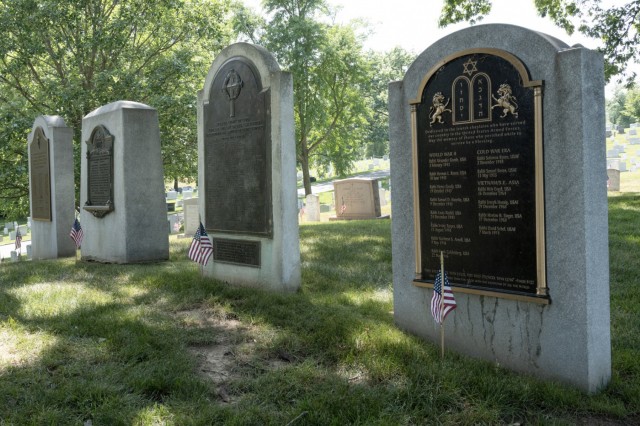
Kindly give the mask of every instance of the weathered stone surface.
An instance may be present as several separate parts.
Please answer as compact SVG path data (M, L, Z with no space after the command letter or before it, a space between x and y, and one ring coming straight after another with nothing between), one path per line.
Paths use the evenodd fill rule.
M426 73L451 55L467 49L499 49L513 54L526 65L532 80L544 81L543 116L545 217L546 221L546 275L551 304L547 305L484 295L454 292L459 307L445 321L447 348L494 362L511 369L569 383L589 392L597 391L609 382L611 375L607 202L606 187L604 88L603 60L599 53L580 47L570 47L553 37L510 25L481 25L453 33L438 41L421 53L408 70L403 80L391 84L389 96L391 163L391 173L394 191L392 209L394 297L394 316L399 328L439 343L439 331L428 314L432 291L415 286L415 240L410 101L416 98Z
M73 130L67 127L61 116L38 116L34 122L32 130L28 138L28 142L30 161L30 198L31 204L32 258L36 260L75 256L75 244L69 237L69 233L75 218L75 194L73 170ZM34 143L36 150L42 154L34 156ZM40 149L36 149L38 143L40 143ZM47 154L43 155L46 146ZM42 185L49 185L43 189ZM41 200L34 200L35 196Z
M206 77L203 90L198 93L198 153L200 214L204 225L215 244L220 243L224 253L210 261L203 269L206 275L241 286L257 287L277 291L297 291L301 280L298 222L292 80L290 74L281 71L273 55L261 47L245 43L238 43L227 47L215 58ZM250 256L241 255L243 250L255 253Z
M138 102L118 101L99 108L84 117L82 132L81 195L81 222L84 232L84 239L82 247L82 259L112 263L135 263L167 260L169 256L167 210L164 193L164 184L157 110ZM112 199L113 210L105 215L96 214L88 204L88 184L87 143L95 129L104 126L112 137L113 161Z

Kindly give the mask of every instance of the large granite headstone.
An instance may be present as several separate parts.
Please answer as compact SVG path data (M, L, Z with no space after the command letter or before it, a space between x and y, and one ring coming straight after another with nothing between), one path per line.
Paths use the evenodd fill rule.
M458 307L445 320L447 348L518 371L569 383L591 393L600 389L611 379L608 242L605 145L604 76L602 55L579 46L571 47L552 37L519 27L507 25L480 25L448 35L427 48L411 65L402 81L389 85L391 172L394 187L392 241L395 321L400 328L440 344L439 328L429 315L435 271L439 269L438 253L442 252Z
M32 258L35 260L74 256L76 251L75 244L68 235L75 218L75 201L73 147L73 132L60 116L38 116L28 137L30 200L32 243ZM26 229L20 232L26 233Z
M203 223L213 242L214 250L213 259L204 268L204 274L237 285L264 288L277 291L296 291L301 284L296 182L292 79L290 74L281 71L274 57L261 47L245 43L238 43L225 48L213 61L205 81L204 88L198 93L199 195Z
M333 220L375 219L382 218L381 213L379 190L378 180L369 178L351 178L349 179L337 180L333 182L336 214L335 218L330 218Z
M163 170L160 148L160 137L157 110L138 102L118 101L99 108L85 116L82 123L81 201L81 222L84 233L82 248L82 259L110 263L139 263L165 260L169 258L169 249L167 227L167 212L164 195Z

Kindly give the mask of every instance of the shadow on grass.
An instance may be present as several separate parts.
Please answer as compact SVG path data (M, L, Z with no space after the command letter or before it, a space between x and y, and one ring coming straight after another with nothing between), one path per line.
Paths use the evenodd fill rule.
M77 424L91 418L95 424L150 424L164 421L179 424L285 424L305 412L300 424L411 424L426 423L477 424L571 422L595 412L604 417L628 415L638 410L637 392L640 380L635 361L639 354L637 337L640 326L633 325L627 340L621 340L624 317L614 317L614 355L615 383L599 396L587 397L574 390L507 372L493 365L451 354L441 363L436 348L395 329L391 312L391 260L390 223L384 220L306 225L300 228L304 286L296 294L275 294L253 289L237 288L200 276L197 265L185 258L190 239L172 242L171 261L153 265L105 265L64 260L1 265L3 284L0 290L0 330L3 340L9 332L28 342L10 341L11 345L33 348L34 355L0 371L0 416L11 423ZM212 343L215 330L204 327L185 327L176 321L175 312L201 306L222 310L257 328L256 348L249 363L235 366L240 376L228 383L229 392L238 399L234 406L221 403L212 385L196 373L195 361L186 348L192 343ZM639 290L612 265L612 304L639 297ZM611 230L612 257L635 247L628 237L639 234L630 216L630 229ZM48 290L61 296L50 300L61 308L32 312L37 302L26 299L25 293L36 292L42 298ZM628 207L623 200L612 202L610 220L623 223ZM288 361L278 369L269 368L269 360L284 355ZM84 300L88 301L69 307L69 299ZM37 338L48 343L37 346ZM633 263L636 274L640 265Z

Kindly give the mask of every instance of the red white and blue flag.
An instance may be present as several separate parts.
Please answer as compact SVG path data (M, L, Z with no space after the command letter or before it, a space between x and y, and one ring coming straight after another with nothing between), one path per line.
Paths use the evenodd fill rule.
M72 226L70 233L70 237L75 243L78 249L81 245L83 238L84 233L79 222L77 218L76 218Z
M434 293L431 302L431 312L435 320L438 324L442 324L448 313L456 308L456 302L451 288L448 279L446 272L444 272L444 283L443 285L442 273L438 272L435 278L434 287Z
M206 232L202 223L200 223L199 227L195 234L189 249L188 254L189 259L201 264L206 265L213 254L213 247L211 239Z

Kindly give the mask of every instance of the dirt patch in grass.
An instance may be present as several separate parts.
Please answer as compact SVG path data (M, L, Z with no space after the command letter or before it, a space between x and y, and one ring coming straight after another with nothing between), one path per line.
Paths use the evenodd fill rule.
M289 360L278 357L262 360L256 355L256 341L254 337L255 329L242 323L233 314L229 314L204 307L199 307L177 312L176 315L185 329L197 330L209 336L198 342L191 343L188 350L197 360L197 368L200 375L213 383L221 402L231 404L238 401L239 397L230 394L228 383L241 378L247 367L255 371L266 371L278 369L287 364Z

